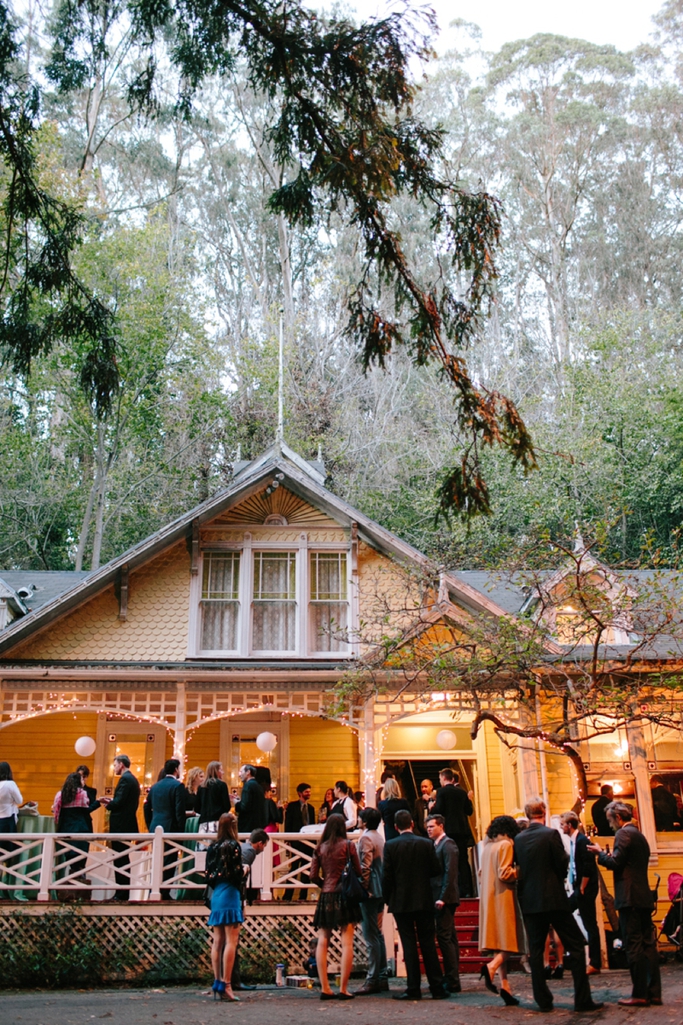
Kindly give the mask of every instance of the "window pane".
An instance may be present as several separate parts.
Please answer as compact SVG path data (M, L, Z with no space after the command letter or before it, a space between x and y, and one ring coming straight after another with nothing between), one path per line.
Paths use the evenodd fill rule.
M294 600L296 596L296 556L294 552L278 552L274 553L256 552L254 556L254 600Z
M311 601L345 601L347 596L346 565L346 553L311 553Z
M235 601L203 601L202 606L202 626L201 649L207 651L235 651L237 647L237 629L239 609L239 603Z
M261 651L295 651L296 637L296 603L288 601L255 601L253 609L253 649Z
M347 651L347 625L348 605L344 602L318 602L311 604L311 650L317 652L332 652Z
M232 553L205 553L203 561L203 576L202 599L221 599L238 600L240 552Z
M204 555L203 564L201 615L201 650L210 651L235 651L237 647L237 629L239 613L239 576L240 552L220 553L211 552Z

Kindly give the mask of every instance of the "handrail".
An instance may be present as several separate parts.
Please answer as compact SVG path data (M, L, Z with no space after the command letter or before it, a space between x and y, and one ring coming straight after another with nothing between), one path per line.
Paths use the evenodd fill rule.
M206 849L217 835L191 832L164 833L160 826L152 833L52 833L0 833L0 899L46 902L53 898L86 897L96 900L129 899L159 902L163 896L187 897L192 894L199 901L205 886L204 869ZM259 892L261 900L272 900L273 890L289 891L309 887L310 861L321 834L313 833L269 833L270 842L263 853L257 856L250 870L246 886ZM239 833L240 840L245 842L250 834ZM356 839L359 833L349 833L349 839Z

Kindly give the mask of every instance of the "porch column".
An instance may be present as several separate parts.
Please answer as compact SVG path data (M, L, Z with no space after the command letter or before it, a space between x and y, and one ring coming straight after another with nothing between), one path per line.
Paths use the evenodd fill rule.
M374 698L370 698L366 702L363 709L363 719L358 731L359 756L360 768L360 784L365 796L366 807L374 807L376 803L376 790L377 786L375 761L376 756L374 720Z
M183 681L177 683L176 704L176 721L174 733L174 755L180 759L181 763L181 773L184 773L185 766L186 750L186 683Z
M648 842L655 862L657 858L657 849L656 830L647 763L646 747L642 727L638 725L627 725L627 733L629 748L629 752L635 784L635 793L640 827Z

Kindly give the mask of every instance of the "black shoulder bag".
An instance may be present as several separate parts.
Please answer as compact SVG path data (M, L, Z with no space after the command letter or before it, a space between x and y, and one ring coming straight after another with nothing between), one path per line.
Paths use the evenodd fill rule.
M347 845L347 860L341 876L340 885L340 893L343 901L351 905L361 903L369 899L369 895L354 867L351 855L351 845L349 841Z

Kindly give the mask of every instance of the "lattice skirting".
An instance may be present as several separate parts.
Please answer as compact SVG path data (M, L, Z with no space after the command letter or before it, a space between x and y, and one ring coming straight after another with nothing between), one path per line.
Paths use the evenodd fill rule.
M18 909L6 906L0 910L0 987L31 986L68 986L88 982L201 981L211 977L209 911L194 905L179 908L131 906L127 908L70 907ZM258 982L274 982L276 964L282 962L291 974L301 974L316 934L312 925L313 905L284 908L271 905L248 907L240 938L240 961L243 977ZM359 926L355 933L354 969L365 967L366 949ZM339 934L334 933L330 945L330 964L339 964L341 953Z

